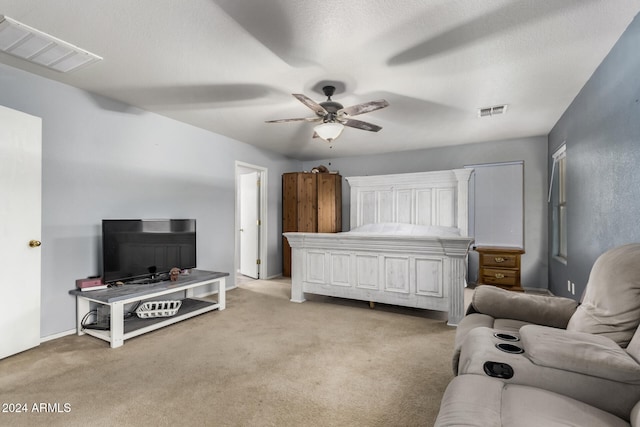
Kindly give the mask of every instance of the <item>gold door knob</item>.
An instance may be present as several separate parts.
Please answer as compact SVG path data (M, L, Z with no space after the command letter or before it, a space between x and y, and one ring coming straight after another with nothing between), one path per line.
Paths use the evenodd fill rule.
M41 246L41 241L35 240L30 240L29 242L29 246L33 248Z

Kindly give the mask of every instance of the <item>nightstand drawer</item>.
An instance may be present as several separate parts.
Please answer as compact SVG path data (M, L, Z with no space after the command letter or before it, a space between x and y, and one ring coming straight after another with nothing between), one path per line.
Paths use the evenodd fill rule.
M515 286L519 285L519 272L515 270L503 270L499 269L485 268L483 271L483 275L480 281L485 284L496 285L511 286Z
M487 267L514 268L518 268L518 261L519 255L505 254L480 254L481 259L480 262Z

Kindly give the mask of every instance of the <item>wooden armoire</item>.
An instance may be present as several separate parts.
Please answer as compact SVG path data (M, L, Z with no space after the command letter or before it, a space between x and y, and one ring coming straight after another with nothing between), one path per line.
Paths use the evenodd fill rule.
M282 228L283 232L310 232L331 233L341 231L342 225L342 178L340 174L329 173L293 172L283 174L282 181L282 201L283 219ZM291 277L291 249L286 238L283 236L283 276Z

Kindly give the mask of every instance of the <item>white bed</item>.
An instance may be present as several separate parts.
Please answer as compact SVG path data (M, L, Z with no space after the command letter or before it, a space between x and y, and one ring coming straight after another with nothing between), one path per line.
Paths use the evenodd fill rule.
M464 313L464 294L467 252L474 239L468 236L468 184L472 169L456 169L443 171L346 178L351 188L351 231L339 233L284 233L292 249L292 281L291 302L305 302L305 293L324 295L448 312L448 324L457 325Z

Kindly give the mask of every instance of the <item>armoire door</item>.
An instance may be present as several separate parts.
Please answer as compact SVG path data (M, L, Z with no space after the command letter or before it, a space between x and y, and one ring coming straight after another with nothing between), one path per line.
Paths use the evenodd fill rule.
M342 207L341 176L337 174L317 174L317 232L322 233L332 233L342 231L341 211Z
M39 345L40 341L41 259L40 241L41 237L41 119L0 105L0 270L3 276L0 285L0 359Z
M282 226L284 232L317 232L317 174L299 172L282 174L283 223ZM283 258L283 277L291 277L291 249L286 238L282 236Z

